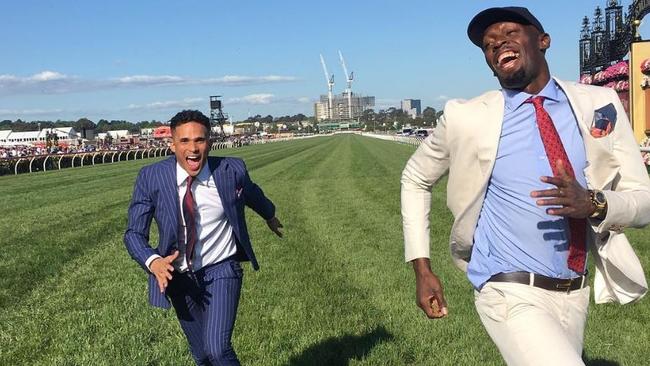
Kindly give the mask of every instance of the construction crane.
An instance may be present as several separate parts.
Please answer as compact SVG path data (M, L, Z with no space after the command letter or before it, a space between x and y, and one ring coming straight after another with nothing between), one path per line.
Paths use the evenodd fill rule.
M328 109L327 116L329 120L331 120L333 115L332 111L333 107L333 94L334 78L334 74L330 75L328 72L323 56L320 53L320 58L321 62L324 72L327 84L328 84Z
M348 71L342 54L340 50L339 49L339 54L341 63L346 77L347 84L346 91L348 102L348 115L349 119L353 119L352 106L352 97L351 99L352 93L352 86L353 76L354 78L353 72L348 73Z

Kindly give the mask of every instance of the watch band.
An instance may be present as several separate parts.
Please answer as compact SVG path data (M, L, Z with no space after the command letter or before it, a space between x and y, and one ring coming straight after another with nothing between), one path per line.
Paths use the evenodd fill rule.
M592 203L596 208L590 216L592 218L601 217L605 214L607 207L607 203L606 198L602 191L598 190L589 190L589 196Z

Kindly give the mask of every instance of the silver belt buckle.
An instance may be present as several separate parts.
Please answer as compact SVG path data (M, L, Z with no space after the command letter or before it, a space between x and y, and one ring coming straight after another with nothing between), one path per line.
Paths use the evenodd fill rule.
M571 292L572 279L566 279L568 280L563 280L563 282L555 284L557 290L566 290L567 294Z

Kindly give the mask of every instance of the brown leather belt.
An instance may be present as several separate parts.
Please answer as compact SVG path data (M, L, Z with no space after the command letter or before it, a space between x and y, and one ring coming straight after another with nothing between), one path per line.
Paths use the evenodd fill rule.
M512 272L510 273L500 273L493 276L487 281L491 282L507 282L524 284L552 291L561 291L568 292L584 288L587 284L587 280L585 275L576 278L568 279L563 279L553 278L527 272Z

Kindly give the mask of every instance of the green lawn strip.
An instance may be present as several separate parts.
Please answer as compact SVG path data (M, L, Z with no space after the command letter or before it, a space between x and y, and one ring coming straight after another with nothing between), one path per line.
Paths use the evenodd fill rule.
M83 206L70 212L44 209L43 215L19 216L14 228L5 234L3 241L8 240L2 252L2 263L0 267L0 308L19 300L41 281L57 273L63 268L65 263L77 257L110 237L120 237L126 224L125 208L128 204L127 189L114 189L101 196L85 197Z
M146 277L141 269L135 266L126 253L120 237L116 235L65 264L58 273L43 280L39 285L19 307L6 308L0 311L0 339L3 346L0 350L0 364L7 365L21 363L49 365L118 365L125 364L140 365L151 364L168 365L191 364L185 341L173 313L153 309L147 304Z
M286 238L277 245L268 246L257 242L256 246L262 268L260 272L248 276L239 319L237 340L242 361L249 364L340 364L339 360L362 357L377 343L391 340L391 336L376 322L367 322L366 319L379 319L365 292L349 284L348 277L355 268L347 268L348 260L331 256L332 248L341 244L339 234L349 228L330 227L328 222L331 215L329 204L337 202L336 191L346 184L332 166L345 165L347 156L339 156L340 143L322 150L332 152L327 155L307 159L306 166L314 166L309 169L301 167L287 171L271 165L268 169L285 171L285 178L291 185L274 186L267 192L279 205L286 228ZM268 229L252 222L251 235L268 235ZM257 174L264 176L265 168Z
M68 201L72 207L75 201L81 202L83 197L101 194L101 189L113 186L118 187L124 177L135 176L140 168L152 161L143 161L125 162L123 166L100 167L100 166L66 170L58 172L36 173L17 177L13 179L0 179L1 184L0 193L0 203L9 209L20 209L24 205L29 205L38 202L38 206L49 203L49 201ZM52 184L46 185L39 184L35 187L31 188L33 180L43 180L48 181L52 180Z
M431 230L432 242L432 265L445 285L451 316L441 321L426 320L414 302L414 278L410 265L404 264L399 201L399 176L414 147L356 136L346 135L268 144L216 151L211 154L241 156L246 162L253 178L276 203L279 217L285 225L285 238L277 239L251 210L247 214L251 235L262 270L254 272L247 266L234 343L243 363L264 365L363 364L371 365L436 364L449 365L502 364L500 357L482 327L474 309L472 290L464 274L454 268L449 257L448 236L452 219L446 207L445 179L434 189ZM151 308L147 303L145 274L127 255L122 242L128 203L138 168L155 161L148 159L108 165L0 178L0 205L12 205L12 214L0 219L0 242L5 250L0 253L0 364L92 365L188 365L192 362L174 313ZM646 363L650 306L645 300L633 305L591 306L585 342L588 364L614 360L622 365ZM650 238L648 229L628 231L645 268L650 268L650 248L644 245ZM61 197L75 196L68 206ZM83 220L81 229L73 224Z
M586 359L592 363L605 360L627 365L642 364L647 361L647 351L645 345L650 343L650 333L644 332L638 334L631 330L642 324L646 326L650 325L650 305L647 300L634 304L622 306L613 304L603 305L594 305L592 299L585 338L585 351ZM432 243L431 254L446 252L447 241L442 239L446 239L447 233L443 235L442 231L449 231L450 226L445 223L440 230L434 230L436 212L444 212L447 216L450 212L444 207L445 203L444 190L442 186L447 182L441 182L434 190L433 214L431 218L432 225L431 230L432 238L436 239L442 246L436 245L436 240ZM650 248L645 244L650 238L650 233L649 229L637 230L632 229L626 231L630 240L633 244L644 268L650 268ZM446 263L434 264L436 258L432 258L432 267L437 268L444 267ZM384 162L395 155L384 156L376 154L385 158L377 161ZM463 278L461 282L455 285L468 286L468 282ZM378 144L363 144L371 149L380 145ZM451 284L447 283L445 288L449 293ZM492 353L497 349L491 345ZM376 196L385 196L383 192ZM590 268L594 268L592 263ZM450 307L454 304L450 302ZM488 346L492 343L488 341Z
M608 361L617 363L621 365L638 365L647 364L650 354L647 346L650 342L650 334L647 330L650 325L650 303L647 296L637 303L623 305L613 304L605 304L597 305L593 303L593 293L585 333L584 351L588 360L595 364L599 361ZM650 270L650 229L626 229L625 233L633 246L647 275ZM590 269L594 269L593 263L590 263Z
M51 219L47 214L55 214L60 219L77 215L84 211L92 208L86 207L92 204L102 204L102 199L106 200L110 199L110 194L114 191L129 191L132 187L133 177L137 174L137 170L117 173L107 177L57 187L57 189L51 189L34 193L23 193L12 195L7 205L7 209L14 211L13 217L4 217L0 219L0 225L10 224L23 216L30 217L40 217L44 222Z
M114 174L122 174L127 171L136 171L142 166L153 163L162 158L152 158L139 160L119 162L111 164L102 164L94 166L89 166L42 172L27 174L0 176L0 202L7 200L8 201L14 196L27 193L36 194L45 194L49 192L56 192L59 188L67 186L74 186L79 183L95 181L99 181ZM78 192L79 195L84 192Z
M50 354L55 357L44 357L42 362L49 360L57 364L65 364L73 359L72 364L118 364L127 360L140 360L133 364L177 364L182 360L188 359L186 343L171 312L163 312L150 308L146 303L146 294L142 292L134 295L129 287L135 287L144 292L146 278L138 267L128 257L121 242L126 216L126 208L137 168L124 184L122 196L127 200L119 204L119 209L103 207L101 212L90 212L84 213L90 217L106 215L106 212L115 214L110 216L109 221L120 222L112 233L106 233L106 237L112 237L115 245L116 253L124 257L119 267L134 270L137 274L136 281L131 281L133 285L118 279L119 287L123 292L121 298L135 297L139 306L136 311L144 310L139 316L135 315L127 323L137 325L138 329L126 329L122 332L131 340L126 344L110 334L103 336L108 338L97 342L92 339L80 343L73 340L79 338L84 339L90 334L96 335L97 323L101 323L102 316L106 315L105 329L111 331L111 322L123 320L120 316L134 310L110 306L109 308L98 310L96 305L89 305L92 314L75 313L69 317L48 317L44 324L44 319L34 318L33 328L61 330L41 337L31 337L35 342L16 341L23 347L10 348L16 350L2 358L18 360L30 359L26 356L38 350L37 354ZM53 277L34 285L46 289L45 294L51 294L52 289L63 296L55 296L57 300L50 301L54 308L66 307L59 304L74 298L72 288L77 288L82 295L90 290L83 286L88 283L83 277L75 276L75 279L81 281L75 285L64 278L68 274L76 274L67 270L68 266L83 269L83 265L79 266L79 258L66 257L57 268L59 272L50 271ZM161 342L170 343L169 329L173 329L176 352L174 357L169 357L168 346L160 347L155 346L154 334L163 332ZM27 317L31 312L35 303L40 303L42 291L37 288L25 303L23 317ZM145 314L164 314L166 325L158 329L150 329L151 317ZM110 299L121 294L109 285L103 296ZM72 341L68 343L59 342L52 346L50 340L59 338L63 335ZM88 258L94 258L94 253L97 249L84 250L83 262ZM108 358L102 358L103 350L101 344L105 344L112 356ZM24 320L7 320L5 324L25 324ZM80 354L75 358L69 358L67 354ZM80 326L74 325L77 316L80 320ZM29 289L21 288L25 294L30 294ZM144 317L145 323L139 324L138 319ZM29 275L28 277L40 278L40 275ZM65 227L58 229L73 232ZM99 300L96 304L102 304L106 301ZM10 338L11 331L4 332ZM106 243L97 242L98 246L102 246ZM51 286L52 282L62 286ZM122 304L125 300L119 300L117 304ZM77 305L72 304L67 308L73 308ZM100 318L93 316L96 312ZM100 282L103 279L93 279ZM171 315L171 322L167 318ZM46 242L43 247L48 247ZM97 290L96 286L92 289Z
M355 217L356 234L360 239L351 241L345 251L364 270L350 274L360 286L375 290L377 297L370 301L382 310L385 318L390 319L387 329L396 335L394 343L383 344L386 351L377 349L368 361L372 364L387 359L387 355L395 355L394 364L406 362L417 364L428 363L432 353L449 352L458 348L465 350L440 362L448 364L463 364L477 362L487 365L496 354L480 324L474 310L472 290L463 273L454 268L450 261L447 238L452 218L439 195L445 182L436 189L433 210L431 231L434 238L441 238L432 243L432 264L445 283L452 316L442 321L427 320L415 304L414 277L410 266L403 263L403 244L399 206L399 180L402 169L412 150L406 149L401 154L395 151L388 157L384 149L389 147L382 141L365 139L352 144L354 160L347 175L355 181L342 199L346 204L349 217ZM373 238L364 242L364 237Z
M251 171L275 161L292 158L296 155L313 148L321 145L328 139L323 137L304 139L294 141L289 143L285 142L278 142L246 146L236 149L221 150L212 153L215 155L222 156L234 156L242 158L246 162L247 168ZM294 162L299 162L301 159L293 159Z

